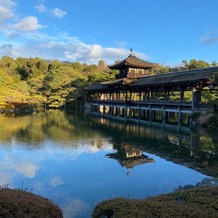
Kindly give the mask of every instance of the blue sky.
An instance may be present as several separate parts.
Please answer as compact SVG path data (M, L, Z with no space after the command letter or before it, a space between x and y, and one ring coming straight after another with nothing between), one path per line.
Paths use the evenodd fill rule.
M184 59L188 61L191 59L204 60L210 63L214 61L218 62L218 15L217 11L218 5L218 0L185 0L181 1L175 0L136 0L132 1L126 0L42 0L0 0L0 58L4 55L15 58L20 57L37 57L47 59L57 59L63 61L78 62L92 64L97 64L99 60L104 60L107 64L111 64L115 61L125 59L130 53L130 48L133 48L134 54L143 59L152 62L171 66L180 65Z

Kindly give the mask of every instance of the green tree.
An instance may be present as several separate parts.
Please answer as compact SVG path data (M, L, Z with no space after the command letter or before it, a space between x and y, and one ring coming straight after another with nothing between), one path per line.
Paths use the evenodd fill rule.
M198 69L202 68L206 68L211 67L209 66L211 65L206 62L202 60L198 60L198 61L195 59L191 59L189 63L185 60L182 61L185 69L187 70Z
M214 60L211 64L212 67L218 66L218 63L215 61Z
M158 65L155 70L157 74L163 74L171 72L171 68L168 66L162 66Z

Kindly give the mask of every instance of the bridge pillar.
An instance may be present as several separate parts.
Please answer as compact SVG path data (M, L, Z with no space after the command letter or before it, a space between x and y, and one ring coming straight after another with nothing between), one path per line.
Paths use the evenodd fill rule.
M103 105L103 114L105 114L105 105Z
M119 113L121 117L124 117L124 110L121 106L120 108Z
M140 120L142 115L142 111L139 107L138 109L138 119Z
M150 114L150 110L148 108L145 112L145 118L149 121Z
M123 109L123 115L125 119L127 116L127 108L125 106Z
M153 110L151 114L152 114L152 120L155 121L156 119L156 110Z
M162 124L165 125L166 123L166 114L167 116L166 112L167 113L163 108L162 115Z
M109 107L109 115L112 115L113 111L112 108L113 110L113 106L111 104Z
M116 109L116 116L118 116L119 118L120 114L120 107L117 106Z
M129 117L132 118L133 110L132 108L129 108Z
M201 101L201 90L193 88L192 95L192 110L193 110L200 107Z
M178 111L178 132L181 128L182 120L181 122L182 115L181 111Z
M148 112L149 120L150 123L152 120L152 112L151 107Z
M111 114L116 116L116 111L117 113L116 106L113 106L113 110L112 111L114 112Z
M140 116L142 119L145 119L145 112L147 112L143 109L141 109Z

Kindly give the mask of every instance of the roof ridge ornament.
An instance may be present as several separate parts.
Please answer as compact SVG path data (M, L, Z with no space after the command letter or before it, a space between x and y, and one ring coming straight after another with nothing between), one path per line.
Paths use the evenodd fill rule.
M131 52L129 56L134 56L133 52L133 48L130 48L130 52Z

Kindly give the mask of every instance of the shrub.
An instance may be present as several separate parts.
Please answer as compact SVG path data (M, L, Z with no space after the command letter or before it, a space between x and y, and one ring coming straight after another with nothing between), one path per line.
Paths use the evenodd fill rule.
M1 188L0 191L0 217L9 217L24 218L22 217L28 218L32 217L43 218L61 218L63 217L62 210L56 205L49 200L45 198L36 195L32 193L21 190L15 190L7 188Z

